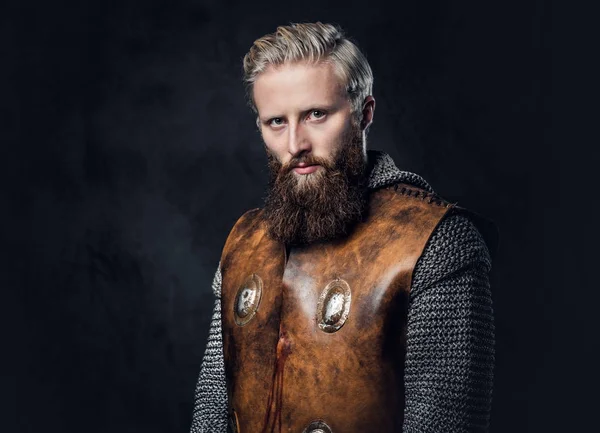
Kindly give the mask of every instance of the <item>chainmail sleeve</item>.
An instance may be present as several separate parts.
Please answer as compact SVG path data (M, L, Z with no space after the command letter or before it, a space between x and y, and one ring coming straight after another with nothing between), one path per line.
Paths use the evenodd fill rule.
M212 285L212 290L216 297L212 315L207 344L201 366L195 393L195 402L190 433L225 433L227 429L227 398L222 337L221 312L221 272L219 263Z
M409 309L407 329L407 348L405 368L405 387L406 401L403 433L432 433L487 432L489 427L493 379L495 333L491 295L488 274L491 268L490 255L482 237L473 224L465 216L453 214L446 217L435 230L415 268L409 301Z

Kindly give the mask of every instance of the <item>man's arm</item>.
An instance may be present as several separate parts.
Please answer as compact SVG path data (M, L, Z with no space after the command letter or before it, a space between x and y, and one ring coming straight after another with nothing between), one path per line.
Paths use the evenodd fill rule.
M195 403L190 433L225 433L227 429L227 397L224 366L221 317L221 272L219 264L212 286L213 292L216 296L206 348L200 369L195 395Z
M415 268L410 297L407 330L407 352L405 368L405 385L406 403L403 433L435 433L488 432L492 394L495 340L492 303L488 274L491 268L490 255L482 237L475 227L466 217L459 215L449 215L435 230Z

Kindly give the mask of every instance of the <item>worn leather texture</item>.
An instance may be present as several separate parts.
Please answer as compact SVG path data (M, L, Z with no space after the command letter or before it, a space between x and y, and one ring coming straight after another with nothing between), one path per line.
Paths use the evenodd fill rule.
M404 401L403 370L405 353L408 299L414 267L434 229L453 206L414 186L401 184L371 192L367 217L346 237L337 241L291 249L287 257L284 245L269 238L260 210L249 211L239 219L229 235L221 258L223 337L225 367L230 414L236 418L240 432L302 432L313 420L322 419L335 432L392 432L402 430ZM338 331L329 333L319 328L317 307L322 290L334 279L342 279L350 285L351 299L348 319ZM239 326L234 319L237 292L251 274L258 274L263 282L262 296L255 316L245 326Z

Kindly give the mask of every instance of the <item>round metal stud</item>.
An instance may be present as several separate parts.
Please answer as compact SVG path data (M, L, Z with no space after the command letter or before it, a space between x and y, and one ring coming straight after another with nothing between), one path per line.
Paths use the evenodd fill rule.
M331 428L322 420L314 420L304 429L303 433L333 433Z
M263 285L262 280L257 274L254 273L249 276L239 288L234 301L234 318L237 325L242 326L246 325L255 315L259 306L262 294L262 289Z
M330 333L338 331L344 324L348 317L351 303L351 292L350 287L345 280L338 278L332 281L324 288L319 297L317 308L317 321L319 328L325 332Z

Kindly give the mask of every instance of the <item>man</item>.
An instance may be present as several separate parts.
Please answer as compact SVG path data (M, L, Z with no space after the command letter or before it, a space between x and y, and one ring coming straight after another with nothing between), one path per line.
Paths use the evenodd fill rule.
M191 432L265 432L456 432L487 431L489 423L494 355L494 324L488 276L492 262L482 234L482 219L438 197L423 178L398 169L386 153L366 150L366 133L374 118L375 101L372 95L372 72L363 54L333 25L314 23L278 27L277 32L257 39L244 59L245 81L268 157L270 184L264 208L248 211L236 223L226 241L212 287L216 298L207 347L200 371Z

